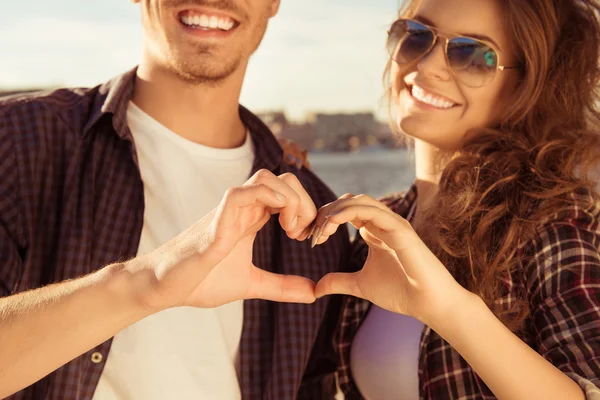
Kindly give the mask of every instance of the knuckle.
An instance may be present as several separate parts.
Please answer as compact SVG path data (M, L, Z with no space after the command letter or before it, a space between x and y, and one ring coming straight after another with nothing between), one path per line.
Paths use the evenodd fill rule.
M301 201L301 199L299 195L294 191L291 192L293 193L290 193L288 198L289 202L295 206L299 205Z
M226 199L230 199L235 197L239 192L239 188L235 187L233 187L227 189L224 196Z
M233 203L235 203L236 199L240 196L241 189L237 187L232 187L234 188L228 188L225 193L223 199L223 204L225 205L229 205Z
M266 169L261 169L253 176L258 180L264 180L269 178L273 176L272 172Z
M293 174L289 172L282 174L280 177L283 181L289 184L290 183L296 184L300 185L300 182L296 175Z

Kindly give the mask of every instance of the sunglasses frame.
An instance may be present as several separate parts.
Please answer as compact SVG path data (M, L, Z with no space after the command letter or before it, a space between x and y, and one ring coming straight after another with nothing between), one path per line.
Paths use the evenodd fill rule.
M394 26L400 22L413 23L424 26L432 32L433 36L433 40L429 48L413 61L406 63L401 63L395 59L393 52L390 55L391 59L400 64L409 64L417 62L432 51L438 43L438 39L441 38L445 39L444 56L448 67L456 79L457 79L467 86L475 88L483 87L493 82L497 74L496 72L522 68L519 66L509 66L501 65L500 59L500 55L494 45L488 41L466 36L441 34L439 29L436 28L419 21L407 18L402 18L395 21L388 32L388 42L387 47L389 53L389 39L392 33ZM459 77L454 69L451 65L448 56L448 47L451 40L456 38L473 40L479 43L482 43L492 49L495 53L497 60L496 70L492 79L492 80L479 86L470 85L466 83ZM401 39L399 38L394 49L397 49Z

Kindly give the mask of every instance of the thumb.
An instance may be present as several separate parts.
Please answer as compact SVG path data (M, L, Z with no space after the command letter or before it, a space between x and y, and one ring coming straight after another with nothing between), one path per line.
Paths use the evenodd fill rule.
M358 284L359 272L353 273L330 273L324 276L317 284L315 288L315 296L318 298L328 295L335 294L340 294L351 295L357 297L364 298Z
M315 301L314 290L314 282L307 278L299 276L277 274L263 270L255 266L252 266L250 280L248 289L244 297L246 299L261 299L279 302L312 303Z

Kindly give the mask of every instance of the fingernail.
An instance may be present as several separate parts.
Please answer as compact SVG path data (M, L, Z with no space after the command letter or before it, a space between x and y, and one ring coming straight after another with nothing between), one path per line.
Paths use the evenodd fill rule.
M314 248L316 245L319 238L319 236L318 235L314 235L312 238L311 243L311 248Z
M326 217L325 220L322 225L318 228L317 232L313 237L311 244L312 246L310 247L314 248L315 247L323 232L326 226L328 221L328 217Z
M315 224L311 241L311 248L314 248L319 238L318 232L320 228L316 225Z
M287 199L284 195L278 192L275 192L275 195L278 200L282 202L285 202Z
M312 225L309 235L308 234L307 239L311 238L315 231L316 227L316 225Z
M298 223L298 216L296 216L293 221L292 224L291 228L292 230L295 229Z

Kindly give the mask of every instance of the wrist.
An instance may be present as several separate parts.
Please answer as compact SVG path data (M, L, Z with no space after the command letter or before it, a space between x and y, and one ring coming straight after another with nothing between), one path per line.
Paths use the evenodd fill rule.
M487 306L479 296L469 291L457 284L457 288L449 298L437 311L428 318L426 325L435 331L441 336L445 338L450 337L457 333L461 327L467 326L484 308L487 310Z
M102 280L104 281L112 295L119 299L119 303L137 315L147 316L162 310L163 309L151 301L153 289L153 275L152 271L144 267L144 259L136 258L129 261L110 265L100 271Z

